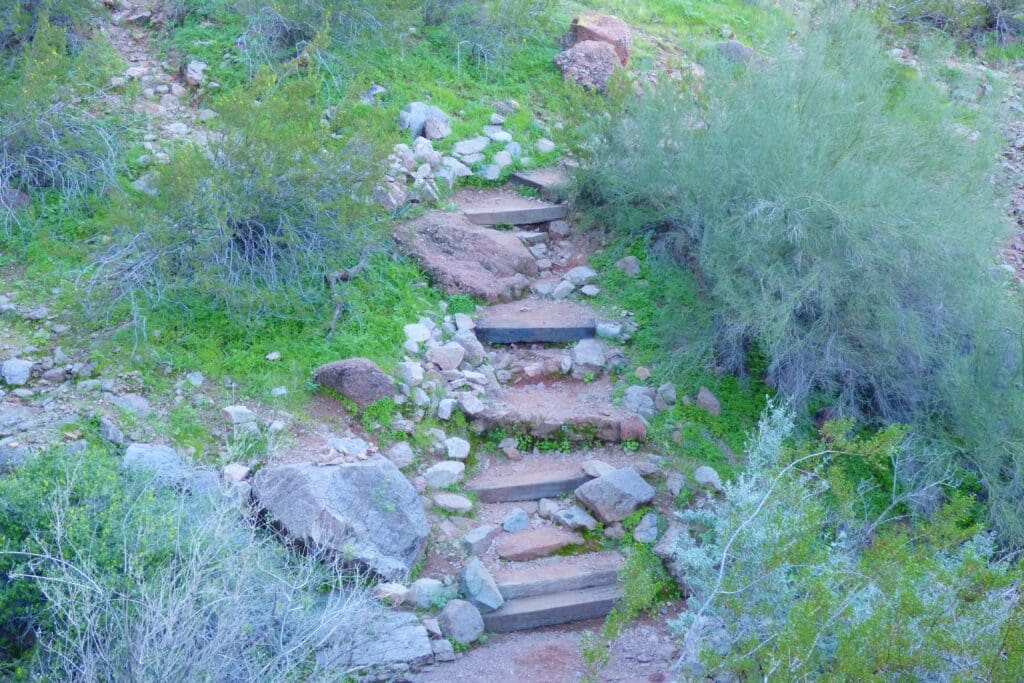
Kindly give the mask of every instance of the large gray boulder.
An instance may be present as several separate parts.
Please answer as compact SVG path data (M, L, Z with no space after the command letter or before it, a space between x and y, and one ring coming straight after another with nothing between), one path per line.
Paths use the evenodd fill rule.
M405 673L431 663L434 659L428 631L413 613L397 612L383 612L371 619L358 619L349 627L342 625L337 633L333 635L327 646L318 652L316 658L318 673L315 680L356 680L352 677L353 669L360 674L359 680L406 680Z
M282 533L295 542L305 546L314 546L335 553L340 558L365 568L387 580L404 580L423 552L429 532L429 525L417 492L395 465L382 456L377 455L364 461L326 466L303 463L261 469L253 479L253 495L259 506L271 516Z
M575 490L575 495L600 521L607 523L620 521L626 518L640 506L651 501L655 495L655 489L643 479L635 469L627 467L609 473L583 484Z

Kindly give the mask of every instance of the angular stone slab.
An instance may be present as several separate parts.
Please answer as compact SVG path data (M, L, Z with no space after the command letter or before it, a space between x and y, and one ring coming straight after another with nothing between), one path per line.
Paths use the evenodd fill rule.
M505 566L494 571L493 577L504 599L509 600L610 585L617 585L618 573L624 562L624 558L615 551L604 551L577 556L552 558L531 563Z
M491 191L468 190L460 192L455 198L456 203L470 222L477 225L488 226L505 224L510 225L528 225L563 219L568 215L568 209L566 205L550 203L521 196L517 193L504 190Z
M510 233L473 225L462 215L431 211L423 215L400 225L394 231L394 239L409 252L434 279L439 286L450 294L465 293L493 302L505 301L519 297L529 283L528 278L538 274L537 262L520 240Z
M509 600L499 609L484 616L484 625L488 632L501 633L600 618L606 616L622 596L621 589L616 585L609 585L533 597Z
M527 343L566 343L594 337L596 333L596 322L593 312L585 306L577 303L533 300L496 305L484 310L475 320L477 337L482 342L496 344Z
M585 540L578 534L554 528L540 528L527 530L500 536L495 544L496 553L500 558L513 561L526 561L550 555L568 546L582 544Z
M475 492L481 502L490 503L523 501L557 497L574 491L591 479L578 467L571 467L560 470L548 471L527 471L504 474L488 472L470 482L469 489Z
M534 189L540 192L541 196L549 199L557 195L567 184L568 180L563 169L556 167L521 171L512 174L509 179L514 184Z

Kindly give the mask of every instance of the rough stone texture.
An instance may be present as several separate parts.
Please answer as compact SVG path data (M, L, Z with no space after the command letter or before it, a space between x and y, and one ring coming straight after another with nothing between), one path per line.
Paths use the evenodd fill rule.
M28 449L20 447L10 447L0 445L0 474L7 474L23 466L30 454Z
M35 410L25 405L0 403L0 437L6 437L26 430L32 427L38 423L40 416Z
M501 528L496 525L483 525L473 529L467 533L463 537L461 541L462 546L466 553L472 555L482 555L488 550L495 537L501 532Z
M441 346L431 349L427 353L426 359L435 364L443 371L456 370L462 362L466 353L464 348L456 342L449 342Z
M420 102L412 102L402 109L398 118L399 127L409 132L413 140L423 135L427 120L434 120L439 121L443 124L448 124L448 116L439 108ZM443 127L432 126L431 133L436 134L442 131Z
M618 260L615 264L616 267L625 274L631 277L636 277L640 275L641 269L641 265L639 259L636 257L631 255Z
M614 47L608 43L590 40L577 42L573 47L555 56L554 62L561 72L565 80L572 80L585 88L603 92L616 68L622 66L619 57Z
M466 293L492 302L513 299L528 286L527 277L537 276L538 271L535 260L528 250L513 234L474 225L463 215L433 211L397 227L395 237L421 264L444 290L451 294Z
M586 13L574 19L571 28L572 36L574 44L585 41L597 41L610 44L614 49L619 59L621 66L625 67L629 64L632 45L631 31L627 23L614 16L596 13Z
M437 463L432 466L424 472L424 476L429 487L437 489L445 488L461 481L465 472L465 465L461 462L451 460Z
M502 528L507 532L512 533L524 530L529 528L530 522L529 517L525 511L521 508L515 508L506 515L503 521Z
M526 561L550 555L564 547L583 543L583 538L577 534L555 528L542 528L503 535L496 542L496 554L503 559L513 561Z
M595 478L600 477L615 471L617 468L605 462L594 459L585 461L582 465L583 471L588 475Z
M441 581L433 578L425 577L417 580L411 584L406 595L406 602L423 609L431 609L439 606L451 596L451 591L445 587Z
M414 614L406 612L385 612L373 619L366 629L354 634L342 628L339 634L339 643L335 645L330 644L318 652L316 659L318 674L313 677L317 680L407 680L406 673L433 661L433 651L427 630ZM351 670L361 671L362 676L351 676ZM346 672L334 676L332 672Z
M363 358L351 358L326 364L316 370L314 378L317 383L340 394L362 408L381 399L393 396L394 388L392 379L371 360Z
M123 410L131 414L141 418L145 418L151 414L153 409L149 401L141 395L128 393L114 398L113 403Z
M384 454L395 466L401 469L411 464L415 458L415 454L410 444L405 441L400 441L390 446Z
M720 416L721 412L721 406L719 401L710 390L703 386L701 386L696 397L696 405L715 417Z
M374 587L373 592L374 597L390 605L397 606L402 604L405 600L408 594L408 588L399 583L381 583Z
M436 662L451 662L456 660L456 657L453 645L447 640L443 639L431 640L431 647L433 651Z
M449 602L443 609L438 617L438 622L445 637L460 644L467 645L479 639L484 630L483 620L479 610L468 601L456 599Z
M655 396L655 392L652 388L636 385L627 388L624 395L623 404L627 409L644 417L653 417L656 413Z
M472 501L462 495L451 493L440 493L433 497L434 503L440 508L449 512L461 514L466 514L472 510Z
M639 542L648 544L653 543L657 540L658 530L658 519L656 514L652 513L647 513L640 521L633 533L634 539Z
M607 363L602 344L595 339L582 339L571 350L572 362L572 376L578 379L582 379L588 375L595 377L600 375Z
M180 486L188 480L189 468L174 449L167 446L138 443L133 443L128 446L122 460L123 466L129 469L142 471L152 475L154 483L159 486Z
M378 455L361 462L319 467L309 463L286 465L261 469L253 479L253 494L260 507L272 517L283 533L297 543L316 545L331 550L389 580L404 578L421 556L429 533L429 525L416 491L398 469L384 457Z
M445 445L447 457L454 460L465 460L469 456L471 448L471 444L466 440L459 437L450 437L445 440Z
M597 273L592 268L585 266L577 266L568 271L565 275L565 279L577 286L581 286L589 283L597 278Z
M641 505L649 502L654 498L655 489L649 484L632 468L627 467L609 473L580 486L575 493L578 499L604 523L620 521L626 518Z
M723 490L721 481L717 472L709 466L701 466L696 469L694 473L694 479L697 484L705 488L711 489L716 492L720 492Z
M16 358L4 361L0 367L0 376L6 384L13 386L21 386L26 384L30 378L33 365L31 361Z
M496 610L504 604L504 600L492 576L480 560L474 557L468 562L461 575L461 589L463 594L468 601L484 613Z
M739 41L734 39L715 43L715 47L721 55L730 61L737 63L741 63L749 61L754 56L754 50Z
M584 529L592 531L597 528L597 522L593 517L580 507L575 504L569 507L559 511L554 515L554 519L568 528L576 530L580 529Z

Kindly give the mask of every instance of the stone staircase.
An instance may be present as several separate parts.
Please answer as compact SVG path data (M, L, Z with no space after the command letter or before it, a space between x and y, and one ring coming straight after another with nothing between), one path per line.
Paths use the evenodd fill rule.
M462 190L455 197L459 213L431 212L400 227L395 236L447 292L471 294L491 302L471 318L456 319L459 335L471 330L476 342L483 345L495 379L477 400L459 400L471 428L482 435L495 430L569 445L569 454L518 453L515 440L502 445L505 457L483 454L476 474L461 486L474 500L472 525L458 543L467 556L462 581L465 598L480 608L486 630L501 633L606 617L621 596L617 575L625 558L586 532L599 530L599 520L621 531L620 516L607 516L599 506L584 503L577 490L613 471L639 464L636 457L615 444L642 441L646 438L646 421L615 401L608 369L626 364L616 340L621 340L624 326L622 320L604 320L583 300L597 291L596 274L585 266L586 252L570 239L566 206L524 196L512 190ZM511 182L535 189L542 197L554 197L565 180L558 169L515 173ZM650 494L631 503L634 508L651 500L655 492L634 469L630 474ZM587 447L605 442L599 464ZM478 587L486 596L472 595Z

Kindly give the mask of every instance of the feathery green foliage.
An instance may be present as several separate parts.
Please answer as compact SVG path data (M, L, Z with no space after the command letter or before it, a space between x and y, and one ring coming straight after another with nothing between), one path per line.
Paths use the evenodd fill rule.
M637 101L620 117L604 122L580 181L579 200L606 225L630 234L648 234L695 274L711 300L717 361L724 369L742 371L752 344L768 358L767 377L783 394L799 402L821 394L847 414L932 425L934 434L950 429L960 437L965 456L979 470L1004 540L1024 541L1024 517L1008 509L1024 488L1019 388L1021 315L1007 294L1007 279L993 264L1010 225L1001 212L989 176L996 155L984 136L972 143L930 85L905 72L885 55L869 22L861 16L832 11L798 47L788 45L748 66L718 64L696 96L668 89Z

